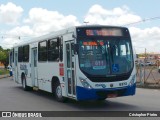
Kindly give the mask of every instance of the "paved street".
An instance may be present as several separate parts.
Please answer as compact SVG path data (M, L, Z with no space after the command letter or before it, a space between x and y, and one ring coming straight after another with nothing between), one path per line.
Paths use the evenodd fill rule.
M57 102L53 96L44 92L30 91L28 92L23 90L21 86L15 83L9 78L3 78L5 79L0 79L0 111L85 111L92 110L101 111L99 110L108 111L155 111L159 111L160 109L160 101L159 103L160 97L160 90L148 89L143 89L137 88L137 94L134 96L125 97L108 99L106 101L102 102L97 102L93 101L87 102L78 102L71 100L70 100L66 103L61 103Z

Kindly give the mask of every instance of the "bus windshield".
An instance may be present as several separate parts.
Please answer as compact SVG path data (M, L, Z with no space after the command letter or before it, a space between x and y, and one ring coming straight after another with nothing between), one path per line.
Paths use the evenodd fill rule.
M119 38L101 39L92 39L92 38L84 40L79 40L79 58L80 68L83 72L93 76L96 75L104 76L117 75L123 74L127 73L131 71L133 67L133 57L131 44L131 40L129 38L125 38L121 37L123 38Z

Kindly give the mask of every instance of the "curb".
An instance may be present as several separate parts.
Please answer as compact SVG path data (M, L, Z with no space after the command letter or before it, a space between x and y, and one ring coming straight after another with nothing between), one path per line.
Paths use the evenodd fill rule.
M8 73L7 75L0 75L0 79L10 77Z

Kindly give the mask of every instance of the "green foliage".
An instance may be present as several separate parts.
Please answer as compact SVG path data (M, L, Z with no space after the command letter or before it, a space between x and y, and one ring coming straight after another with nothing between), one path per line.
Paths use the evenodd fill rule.
M0 69L0 75L10 74L9 73L9 71L5 69Z
M3 49L0 45L0 51L4 50Z
M4 64L5 68L6 68L9 63L9 51L11 50L7 49L6 50L4 49L0 46L0 62Z

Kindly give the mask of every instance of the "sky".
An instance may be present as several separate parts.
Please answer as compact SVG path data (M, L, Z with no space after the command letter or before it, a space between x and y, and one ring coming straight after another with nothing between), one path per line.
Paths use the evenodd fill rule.
M0 45L4 48L11 48L15 44L24 41L28 40L34 37L49 33L50 32L55 31L77 25L84 25L84 22L89 22L89 24L113 25L118 26L125 26L129 28L132 40L136 53L144 52L146 47L147 52L151 52L160 53L160 9L159 4L160 6L160 0L99 0L57 0L59 1L51 0L1 0L0 3ZM153 19L149 19L157 17L159 18ZM143 22L137 22L141 20ZM20 39L18 39L20 35Z

